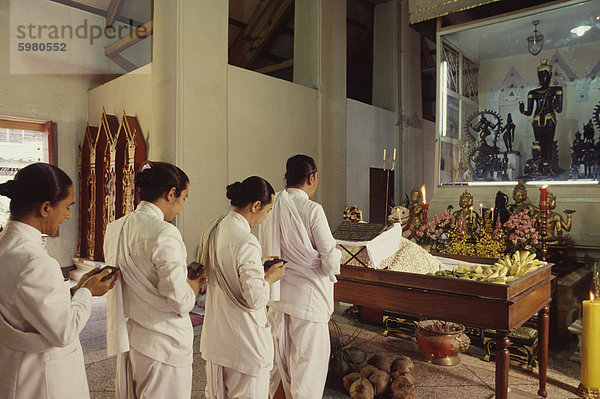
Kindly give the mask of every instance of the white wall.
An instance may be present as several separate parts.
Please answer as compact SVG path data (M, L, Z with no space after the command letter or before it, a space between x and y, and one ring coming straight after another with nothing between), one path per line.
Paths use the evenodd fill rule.
M288 158L296 154L305 154L317 159L318 141L318 107L317 90L229 65L228 70L228 97L229 177L230 183L254 175L258 175L268 180L278 192L284 187L285 162ZM225 187L217 188L225 193Z
M108 115L116 115L121 122L124 112L129 116L136 116L148 145L149 159L154 159L160 141L153 135L152 92L152 78L151 73L152 65L148 64L136 70L90 90L87 97L88 121L91 126L98 126L101 118L103 107ZM83 131L78 141L83 141Z
M363 217L367 222L370 210L369 203L369 167L383 168L383 150L387 149L387 168L391 168L391 160L395 143L394 131L395 127L395 116L393 112L353 100L348 98L347 103L346 177L347 181L346 192L346 206L354 205L362 210ZM399 158L396 162L396 171L398 170Z
M106 80L108 76L80 75L20 75L10 74L9 55L10 42L9 37L10 17L8 0L1 0L0 6L0 54L4 54L0 58L0 115L43 120L51 120L57 122L58 138L58 166L70 176L75 185L75 192L78 192L77 173L77 144L83 135L87 117L87 107L86 96L89 89ZM49 239L47 245L49 254L58 260L62 267L72 265L71 259L75 252L77 241L77 233L78 207L77 202L72 208L72 217L60 226L60 237Z

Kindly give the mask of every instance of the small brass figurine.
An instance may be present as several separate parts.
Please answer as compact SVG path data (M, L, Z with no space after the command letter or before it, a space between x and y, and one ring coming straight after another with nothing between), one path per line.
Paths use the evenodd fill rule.
M455 220L460 221L461 219L464 223L465 232L467 239L474 238L479 227L480 223L480 217L476 210L473 209L473 196L467 190L460 196L459 203L460 209L454 212Z
M556 206L556 199L555 195L548 191L548 217L546 225L546 232L547 230L546 240L548 244L557 244L563 236L563 230L570 231L572 226L572 214L576 212L573 210L565 210L564 212L567 217L566 223L561 215L553 210ZM537 216L538 226L541 226L541 211Z
M409 207L409 214L410 228L413 232L417 230L423 223L423 216L422 195L419 186L414 186L410 194L411 203Z
M515 203L513 204L509 204L507 208L512 214L516 214L521 212L526 209L529 210L529 214L533 215L537 214L537 209L532 205L530 199L529 201L527 190L522 180L519 180L518 184L514 187L512 196Z

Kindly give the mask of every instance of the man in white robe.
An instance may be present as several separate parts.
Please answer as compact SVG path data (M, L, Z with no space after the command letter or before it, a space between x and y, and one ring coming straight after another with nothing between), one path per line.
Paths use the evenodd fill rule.
M162 209L153 203L143 200L135 211L109 224L105 235L104 250L107 263L120 266L122 273L122 284L116 285L108 300L107 335L107 355L118 355L116 393L116 398L189 398L191 394L193 349L193 329L189 314L194 306L196 293L187 282L186 249L179 230L166 221Z
M290 187L276 194L272 212L259 229L259 237L263 250L263 256L279 256L287 261L286 275L280 282L280 299L270 303L269 315L275 348L275 365L271 377L271 395L274 395L281 381L287 398L301 398L312 399L322 397L328 370L330 347L328 322L333 310L333 286L340 269L341 254L332 235L322 206L308 199L316 192L317 178L315 170L302 185L294 188Z

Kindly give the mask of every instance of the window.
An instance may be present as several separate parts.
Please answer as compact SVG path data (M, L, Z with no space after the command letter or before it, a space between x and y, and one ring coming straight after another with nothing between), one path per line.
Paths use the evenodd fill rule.
M38 162L54 163L55 160L54 151L55 146L53 142L53 127L56 125L51 122L35 121L4 117L0 117L0 183L3 183L13 178L20 169L30 164ZM0 197L0 226L4 226L9 218L9 206L10 200L5 197Z

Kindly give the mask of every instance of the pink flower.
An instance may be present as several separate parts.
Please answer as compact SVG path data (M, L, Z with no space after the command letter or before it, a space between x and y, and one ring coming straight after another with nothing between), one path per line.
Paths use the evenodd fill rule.
M527 245L523 248L525 248L525 250L527 250L531 249L531 245L527 244L529 245Z
M518 244L517 243L517 239L516 238L511 240L514 245Z
M526 240L526 238L524 237L520 237L520 240L523 244Z
M530 232L533 233L536 231L533 227L531 229L530 227Z

